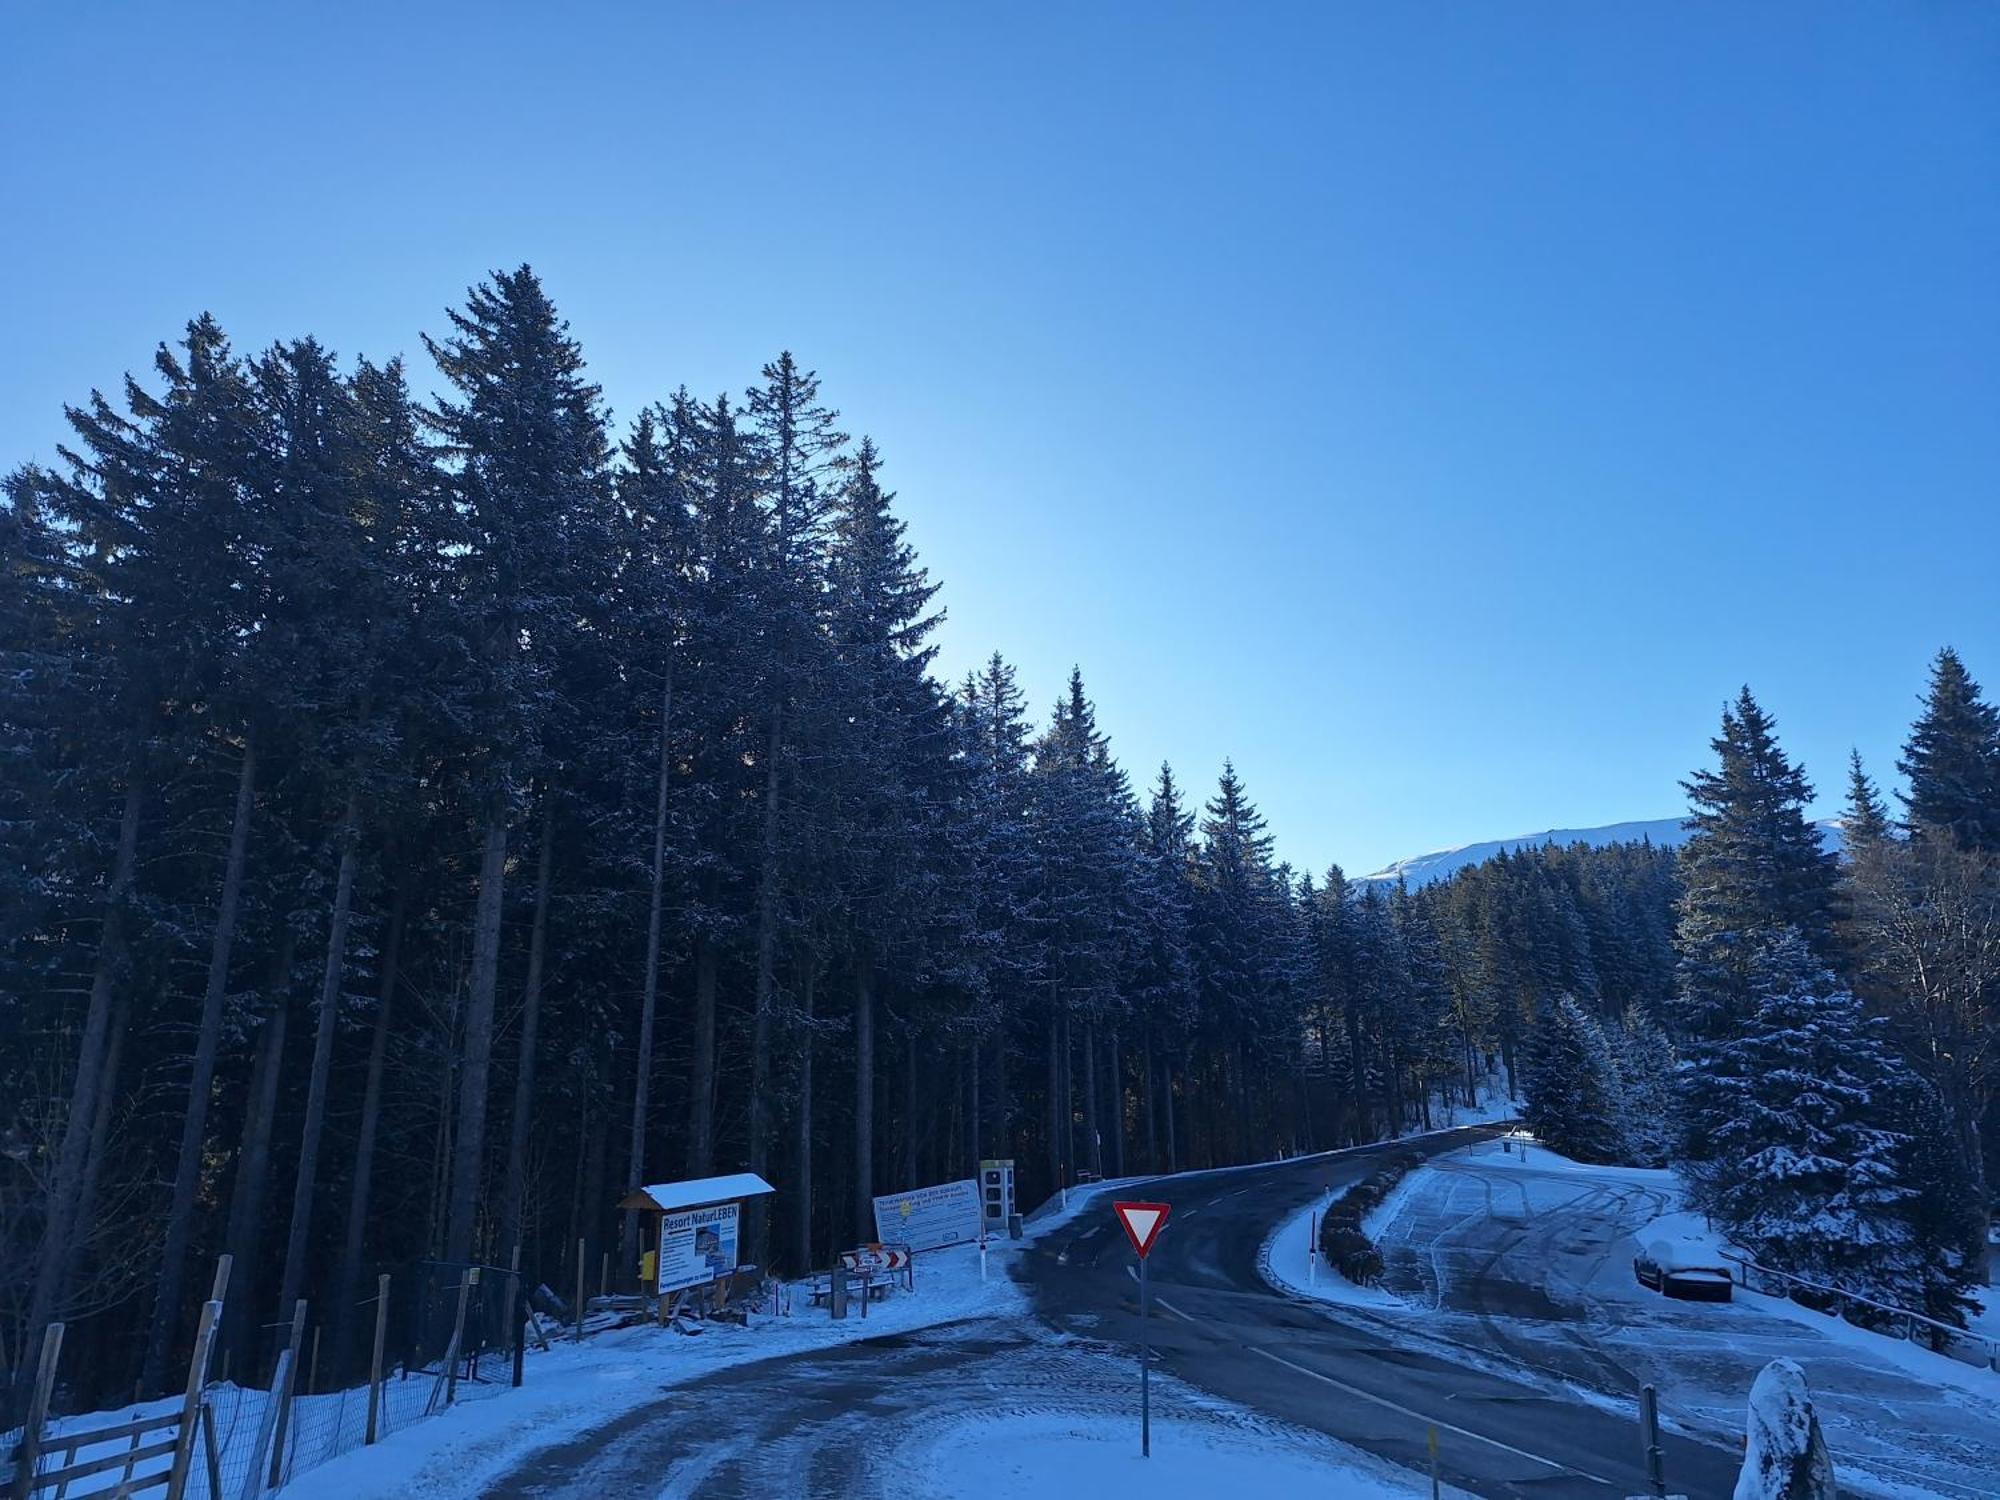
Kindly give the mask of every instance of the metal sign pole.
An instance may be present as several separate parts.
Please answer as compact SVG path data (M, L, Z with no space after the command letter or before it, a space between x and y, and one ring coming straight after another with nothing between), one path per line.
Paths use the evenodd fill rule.
M1142 1385L1142 1457L1150 1457L1150 1330L1149 1326L1150 1300L1148 1269L1149 1257L1141 1255L1140 1260L1141 1324L1142 1358L1141 1363Z

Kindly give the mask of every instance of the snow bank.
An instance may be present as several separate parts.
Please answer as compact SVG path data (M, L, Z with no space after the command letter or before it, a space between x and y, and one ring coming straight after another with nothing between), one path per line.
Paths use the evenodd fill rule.
M1213 1500L1217 1494L1336 1495L1345 1500L1402 1500L1430 1494L1429 1483L1344 1445L1175 1419L1153 1421L1151 1458L1140 1457L1137 1420L1112 1426L1098 1420L1047 1414L986 1418L970 1417L935 1428L895 1453L883 1490L885 1500L1018 1500L1025 1496L1101 1500L1144 1494L1150 1500Z
M1277 1288L1335 1304L1381 1310L1399 1310L1406 1307L1402 1300L1379 1288L1356 1285L1324 1262L1324 1258L1310 1255L1315 1220L1346 1191L1342 1188L1323 1200L1318 1200L1282 1221L1260 1249L1258 1267L1265 1280Z
M371 1448L353 1450L299 1475L283 1491L288 1500L367 1500L394 1495L449 1500L473 1496L538 1450L595 1428L657 1397L662 1391L730 1366L824 1348L839 1343L1024 1310L1025 1298L1009 1271L1017 1249L1000 1241L989 1252L988 1280L981 1281L978 1249L963 1245L918 1256L915 1293L898 1290L862 1317L858 1301L838 1323L823 1309L809 1309L803 1289L797 1292L792 1317L756 1318L748 1329L717 1325L690 1337L649 1326L612 1331L578 1344L565 1343L527 1355L524 1387L446 1411Z
M1819 1428L1802 1366L1792 1359L1777 1359L1765 1367L1754 1381L1749 1398L1745 1459L1732 1500L1836 1500L1833 1467Z

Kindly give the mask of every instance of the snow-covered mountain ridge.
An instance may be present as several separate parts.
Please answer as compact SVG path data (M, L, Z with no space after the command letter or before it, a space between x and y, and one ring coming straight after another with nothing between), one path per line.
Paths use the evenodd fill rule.
M1682 817L1633 821L1580 829L1555 829L1531 834L1476 843L1402 859L1358 879L1370 882L1406 882L1413 888L1453 876L1457 871L1476 865L1500 853L1552 845L1563 846L1580 843L1595 847L1644 839L1660 847L1676 847L1685 841L1688 832ZM1826 848L1838 852L1842 846L1839 819L1821 819L1816 824Z

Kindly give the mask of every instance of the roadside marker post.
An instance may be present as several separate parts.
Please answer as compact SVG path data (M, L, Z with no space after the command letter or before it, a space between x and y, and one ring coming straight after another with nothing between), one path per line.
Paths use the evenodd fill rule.
M1139 1262L1141 1342L1142 1430L1142 1457L1150 1457L1150 1336L1149 1332L1150 1294L1148 1273L1149 1253L1170 1212L1170 1205L1156 1202L1114 1202L1114 1210L1132 1245Z
M1664 1474L1664 1457L1660 1439L1656 1388L1649 1384L1642 1386L1640 1394L1640 1408L1643 1455L1647 1471L1650 1494L1655 1497L1664 1497L1668 1494Z

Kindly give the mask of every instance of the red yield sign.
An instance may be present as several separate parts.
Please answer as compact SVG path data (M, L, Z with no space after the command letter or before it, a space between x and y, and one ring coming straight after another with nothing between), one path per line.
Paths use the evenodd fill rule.
M1151 1202L1114 1202L1113 1207L1138 1257L1144 1260L1170 1212L1170 1204Z

